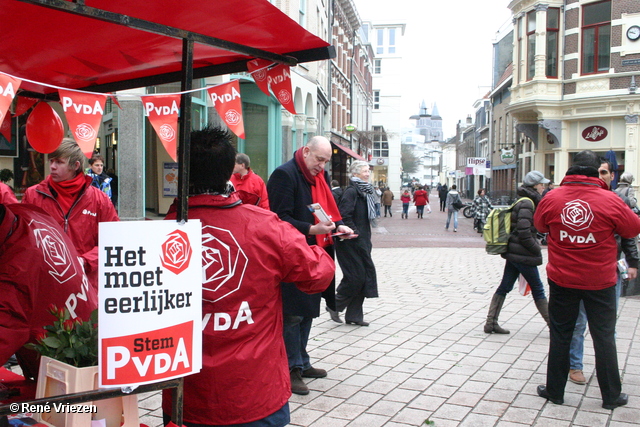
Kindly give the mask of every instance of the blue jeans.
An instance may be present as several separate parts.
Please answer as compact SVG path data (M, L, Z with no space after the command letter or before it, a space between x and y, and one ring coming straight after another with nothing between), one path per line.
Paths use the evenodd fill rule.
M403 203L403 214L408 215L409 203Z
M446 224L446 229L448 229L450 224L451 217L453 214L454 222L454 229L458 229L458 210L452 209L448 209L447 219Z
M587 322L587 317L584 304L581 300L579 311L570 345L570 369L577 370L583 370L584 341ZM615 297L616 301L616 313L619 306L619 300L622 288L622 279L619 274L616 286L616 293Z
M306 349L312 325L313 317L307 317L284 315L283 330L283 335L288 359L289 369L297 368L304 370L311 368L310 359Z
M420 206L416 206L416 210L419 215L419 216L423 216L424 208L426 206L422 205Z
M506 259L502 280L498 288L495 293L501 295L506 296L513 288L520 273L526 279L530 286L533 299L538 300L545 298L544 286L540 278L537 266L532 266L507 260Z

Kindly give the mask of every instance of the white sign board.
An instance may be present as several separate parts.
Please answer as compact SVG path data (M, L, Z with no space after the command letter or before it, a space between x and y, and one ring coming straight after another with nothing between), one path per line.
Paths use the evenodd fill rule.
M99 224L99 387L133 386L158 382L199 372L202 364L202 286L201 223L196 219L181 225L175 221L110 222Z
M486 158L469 157L468 159L467 157L466 175L484 175L486 168L486 162L487 162Z

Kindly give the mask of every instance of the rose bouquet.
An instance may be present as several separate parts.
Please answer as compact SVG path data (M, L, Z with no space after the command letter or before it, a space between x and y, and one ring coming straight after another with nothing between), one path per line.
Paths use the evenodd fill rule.
M78 318L71 319L69 312L66 308L59 308L53 304L47 309L57 320L51 325L44 326L45 331L37 339L35 343L27 343L26 347L34 350L43 355L76 367L96 366L98 362L98 315L97 310L93 311L88 322Z

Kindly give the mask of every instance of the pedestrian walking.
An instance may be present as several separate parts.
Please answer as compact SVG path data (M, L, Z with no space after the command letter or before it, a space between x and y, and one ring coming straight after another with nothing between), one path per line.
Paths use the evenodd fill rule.
M389 187L387 187L383 193L382 198L382 203L384 206L384 216L387 217L387 212L391 218L392 216L392 201L394 200L394 196L392 191L391 191Z
M351 228L358 237L351 239L339 239L336 243L336 253L343 275L342 279L336 293L336 313L331 313L333 321L339 320L339 313L345 310L345 323L363 326L369 326L369 322L364 321L363 305L365 298L378 298L376 269L371 256L372 247L371 238L371 231L372 223L376 220L373 188L368 181L371 173L369 165L366 161L354 161L350 168L351 175L350 184L345 190L339 204L339 208L344 224Z
M444 184L439 188L438 193L440 204L440 211L445 212L447 195L449 190L446 184Z
M408 189L405 189L401 195L401 199L403 206L402 218L404 219L408 219L408 211L411 200L411 195Z
M418 218L421 219L423 218L424 208L428 204L429 200L427 192L423 189L425 188L421 186L414 192L413 199L414 203L416 207L417 215Z
M445 229L448 230L450 225L451 217L453 216L454 233L457 232L458 224L458 211L460 210L453 205L457 202L462 203L460 196L457 190L457 186L454 184L448 192L446 197L447 219Z
M507 294L512 290L520 274L525 278L531 289L531 294L538 310L547 324L549 324L548 303L537 267L543 263L540 244L537 239L537 232L533 224L533 217L535 208L541 200L545 184L549 182L540 171L531 171L525 176L522 186L517 189L517 196L524 199L518 201L513 208L511 214L511 232L507 247L507 252L501 255L505 260L505 265L502 279L492 298L484 329L485 333L509 334L510 331L499 326L498 319Z
M474 199L472 206L472 214L474 217L474 230L477 230L478 233L483 233L484 224L489 213L493 208L490 201L486 196L486 190L482 188L478 190L477 195Z

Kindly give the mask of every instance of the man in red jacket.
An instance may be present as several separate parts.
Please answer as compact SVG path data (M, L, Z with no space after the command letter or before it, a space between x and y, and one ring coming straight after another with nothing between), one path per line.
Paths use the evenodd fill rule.
M71 317L88 320L92 311L97 308L97 294L90 291L87 278L83 271L77 253L70 240L56 222L42 210L33 206L17 204L8 205L0 204L0 364L4 364L11 355L15 354L26 378L37 378L40 355L33 350L23 348L27 342L35 343L38 336L44 333L44 326L52 323L57 319L48 312L49 305L54 304L60 308L67 308Z
M628 239L640 233L640 220L614 192L609 191L607 185L599 177L600 158L593 152L586 150L576 154L573 162L560 186L542 198L534 214L534 225L539 232L548 233L548 259L547 271L550 293L549 306L550 328L550 343L546 385L537 386L537 394L557 404L562 404L570 366L569 353L571 339L579 311L580 301L583 301L594 345L597 376L605 409L612 409L627 404L628 396L621 392L621 382L619 373L615 337L616 312L617 246L614 233Z
M230 179L236 190L241 190L255 195L259 197L258 207L259 206L263 208L269 210L269 202L266 185L260 176L254 173L251 169L249 156L243 153L239 153L236 155L235 166L232 175Z
M98 222L119 221L115 209L108 196L102 191L91 185L93 179L84 174L84 166L86 158L81 149L73 139L63 139L59 147L49 156L50 174L44 181L27 189L21 203L30 203L40 207L53 217L69 236L80 256L86 273L92 285L97 293L98 255Z
M203 367L199 373L185 378L183 413L186 426L224 426L229 425L284 426L290 422L288 400L291 395L289 372L283 337L282 292L280 282L294 282L302 292L319 293L329 287L335 271L334 261L321 247L308 245L304 236L288 223L281 221L275 213L253 205L243 204L237 192L232 192L227 183L233 171L235 156L230 134L217 128L208 128L191 133L189 218L201 220L203 237ZM163 409L166 414L171 413L171 392L166 390L163 394ZM176 219L175 203L167 214L166 219Z

